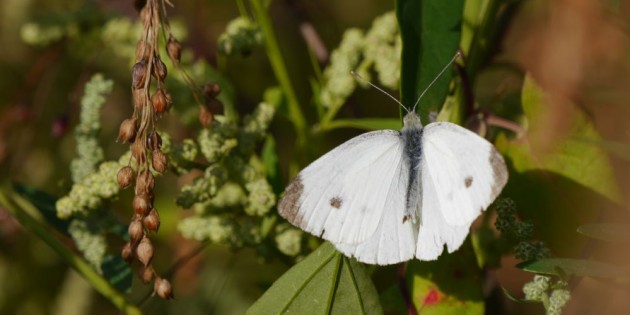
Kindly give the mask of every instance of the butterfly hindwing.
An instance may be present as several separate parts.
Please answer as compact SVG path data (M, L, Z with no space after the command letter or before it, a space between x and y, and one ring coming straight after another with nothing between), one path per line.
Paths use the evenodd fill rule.
M389 194L400 193L403 197L406 186L400 182L399 171L403 162L403 145L399 132L387 130L366 133L356 137L337 147L314 162L300 172L287 188L278 208L281 215L290 222L306 231L335 243L357 244L371 237L377 229L387 208L395 209L404 208L404 198L392 198Z

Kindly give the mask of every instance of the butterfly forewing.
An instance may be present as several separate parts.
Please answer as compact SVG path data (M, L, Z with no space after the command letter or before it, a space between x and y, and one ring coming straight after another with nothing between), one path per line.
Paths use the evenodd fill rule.
M384 130L371 132L358 136L337 147L308 166L291 182L279 204L279 213L292 223L306 231L335 243L356 244L364 241L373 235L387 209L404 209L404 195L406 188L400 180L400 169L403 163L403 144L397 131Z

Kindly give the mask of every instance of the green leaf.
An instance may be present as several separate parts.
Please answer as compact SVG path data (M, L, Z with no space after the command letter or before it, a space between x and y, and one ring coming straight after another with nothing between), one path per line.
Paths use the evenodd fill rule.
M599 209L612 208L619 197L612 169L605 153L602 148L594 143L600 138L588 117L577 108L570 106L563 108L565 116L563 123L564 127L560 134L554 133L556 123L550 119L558 109L548 101L548 97L530 76L524 79L521 103L526 133L509 140L505 134L500 134L495 141L497 148L503 153L510 170L510 179L502 194L514 200L523 219L530 220L534 223L538 238L545 242L556 255L569 256L577 254L584 240L575 231L579 226L593 221L597 218ZM556 139L552 145L545 145L550 139Z
M387 129L400 130L402 126L400 119L374 118L364 118L360 119L355 119L335 120L325 125L325 130L330 130L340 128L353 128L371 131L374 130L380 130Z
M104 277L117 289L122 292L127 292L131 289L132 281L132 273L131 269L128 264L124 261L120 255L116 254L117 255L107 255L101 265L102 272Z
M600 240L612 242L630 243L630 225L624 224L616 224L607 223L603 224L589 224L578 227L577 231L582 234L586 236Z
M482 287L482 272L477 264L470 240L467 240L458 251L451 254L445 252L435 261L425 261L413 260L408 262L406 282L418 314L468 314L472 315L484 314L484 305ZM385 292L382 297L383 307L387 313L398 314L408 313L407 308L404 303L398 286L395 286Z
M56 206L57 197L40 190L15 182L13 185L14 190L31 203L40 212L47 222L57 230L65 235L69 236L68 232L69 220L62 220L57 217Z
M272 136L268 135L266 138L262 149L261 156L265 169L266 175L276 194L280 194L284 188L283 186L279 161L276 150L276 145L275 140Z
M578 259L556 258L548 258L530 262L525 262L516 266L525 271L541 274L561 276L566 275L601 278L611 278L615 279L619 278L630 279L630 270L626 268L622 268L618 266L606 263L594 261Z
M413 106L420 94L430 83L455 54L459 46L464 0L445 1L441 0L397 0L396 11L403 41L401 73L401 102L407 106ZM428 123L428 114L432 111L438 112L445 100L452 75L452 71L446 71L436 82L419 103L417 112L419 112L422 120Z
M362 265L336 251L330 243L326 242L302 261L294 266L275 282L253 306L248 310L247 314L281 314L290 313L301 314L305 313L314 314L383 314L375 287Z

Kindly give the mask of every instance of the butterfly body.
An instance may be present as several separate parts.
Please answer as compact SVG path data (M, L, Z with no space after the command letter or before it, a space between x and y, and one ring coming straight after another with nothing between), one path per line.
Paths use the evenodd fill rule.
M415 257L422 260L434 260L441 254L445 246L450 253L463 243L472 222L497 196L507 181L507 171L502 157L489 142L464 128L448 122L436 122L423 127L418 116L412 111L403 118L404 126L401 131L383 130L365 133L343 143L302 170L289 184L278 206L279 213L291 223L312 234L330 241L343 253L366 263L385 265L401 262Z

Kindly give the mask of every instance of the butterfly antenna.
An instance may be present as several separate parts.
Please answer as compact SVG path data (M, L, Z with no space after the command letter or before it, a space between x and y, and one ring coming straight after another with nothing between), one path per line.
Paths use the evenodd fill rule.
M378 90L386 95L392 99L397 103L409 113L409 109L403 105L400 101L387 92L381 88L370 82L364 78L354 71L351 71L351 74L356 78L361 80L365 82L374 88Z
M451 60L447 63L444 67L437 75L433 80L425 89L418 98L414 105L411 111L415 111L416 106L420 103L419 102L426 93L432 86L441 76L457 59L457 58L461 56L461 52L458 50Z

